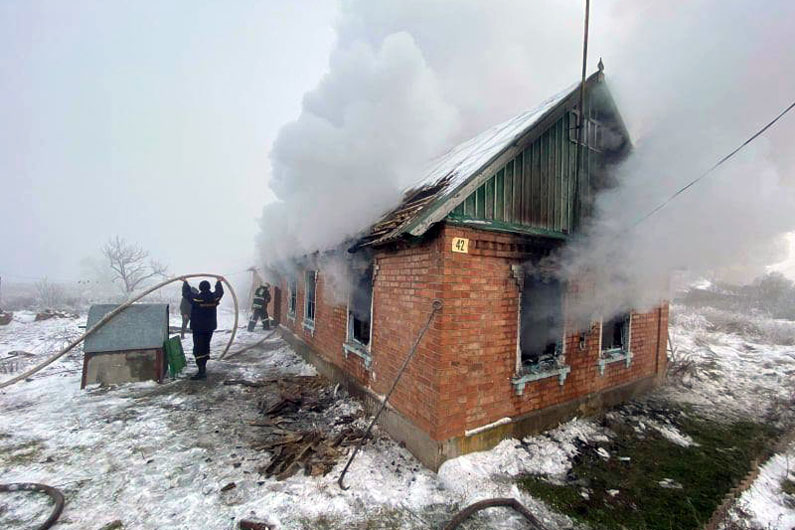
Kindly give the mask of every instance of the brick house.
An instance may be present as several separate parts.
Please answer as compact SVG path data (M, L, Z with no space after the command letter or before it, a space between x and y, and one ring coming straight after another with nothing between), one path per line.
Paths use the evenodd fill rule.
M337 255L314 255L281 267L275 282L280 288L280 310L275 313L286 339L324 374L341 383L372 407L387 391L437 299L443 303L381 418L381 427L402 442L426 465L435 470L444 460L470 451L488 449L506 437L526 435L552 426L570 416L592 412L647 391L659 381L666 369L667 303L647 312L633 311L577 329L567 317L566 306L589 292L587 280L563 282L538 265L543 257L562 246L588 216L593 194L611 185L610 167L630 150L629 137L600 70L585 81L585 117L582 137L577 135L580 91L579 83L542 104L459 145L439 159L423 180L405 194L403 202ZM340 296L338 274L330 271L331 258L345 257L348 281Z

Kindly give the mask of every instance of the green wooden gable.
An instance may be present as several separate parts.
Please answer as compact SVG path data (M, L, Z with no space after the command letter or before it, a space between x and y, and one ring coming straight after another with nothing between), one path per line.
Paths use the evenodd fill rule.
M528 144L522 147L514 157L487 177L484 182L453 209L447 217L449 222L469 224L483 228L563 238L575 230L579 223L577 216L586 214L594 191L604 180L606 161L615 156L617 144L623 153L629 144L626 132L607 91L589 91L585 106L587 114L579 154L581 169L579 177L576 172L578 143L577 132L577 108L569 110Z

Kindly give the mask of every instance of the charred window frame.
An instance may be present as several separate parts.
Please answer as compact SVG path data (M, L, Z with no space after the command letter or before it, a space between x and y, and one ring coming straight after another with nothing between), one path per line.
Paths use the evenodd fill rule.
M309 270L305 272L305 285L304 316L303 325L305 329L314 330L316 313L317 279L317 271L313 270Z
M297 296L297 281L295 277L291 276L288 280L288 309L287 314L288 318L295 319L296 314Z
M343 352L346 358L351 353L362 358L366 368L370 367L372 361L371 354L372 328L374 267L371 263L364 267L352 266L350 273L350 290L348 298L347 317L347 338L343 348Z
M601 323L600 344L600 355L597 364L600 374L603 375L607 365L623 361L626 367L630 366L632 361L631 340L632 316L632 312L627 312L613 317L606 321L603 319Z
M520 290L520 298L518 316L517 357L517 373L512 382L518 395L522 394L527 383L551 377L557 377L562 386L571 368L565 364L565 330L564 307L565 285L557 278L549 274L540 274L533 272L526 272L519 266L514 268L514 275Z

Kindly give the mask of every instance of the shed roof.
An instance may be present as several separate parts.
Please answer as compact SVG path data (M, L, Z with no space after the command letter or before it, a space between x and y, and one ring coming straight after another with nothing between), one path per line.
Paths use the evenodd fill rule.
M134 304L123 311L91 335L86 338L84 348L84 353L90 353L148 349L161 348L168 337L168 304ZM89 310L87 322L87 329L89 329L108 313L119 306L112 304L100 304L91 306Z
M565 112L578 104L580 83L576 82L535 107L491 128L454 147L431 163L425 174L406 191L400 205L381 218L357 243L352 249L389 242L407 233L416 236L422 235L432 224L441 220L460 202L467 197L472 182L489 171L502 154L512 147L520 144L528 137L545 130ZM605 81L601 68L586 79L586 91L596 84ZM623 124L616 110L616 115L623 129Z

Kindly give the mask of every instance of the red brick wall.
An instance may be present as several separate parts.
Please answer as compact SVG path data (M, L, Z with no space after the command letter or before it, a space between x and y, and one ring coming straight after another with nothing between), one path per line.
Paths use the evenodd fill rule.
M439 240L433 239L424 244L378 251L374 257L375 264L373 294L372 361L371 370L367 370L363 359L353 354L343 355L342 346L347 337L347 307L334 301L341 297L330 292L322 268L318 273L315 327L314 334L302 327L305 290L304 269L296 269L298 291L295 320L287 317L289 294L287 277L282 279L282 323L316 350L326 359L343 368L366 387L381 395L386 394L421 329L427 320L434 299L441 296L440 287L441 256L439 250ZM414 357L391 397L390 404L424 430L430 433L435 427L439 402L437 376L439 337L438 321L427 332Z
M572 368L563 385L554 377L527 383L522 396L517 396L511 380L516 372L516 360L520 290L511 270L511 265L524 263L530 257L526 252L527 239L520 236L480 231L449 225L442 231L443 281L442 289L445 306L442 319L442 348L439 359L440 417L432 436L439 440L462 435L467 430L564 402L657 373L659 356L664 360L667 307L649 312L633 314L631 336L632 363L628 369L622 361L606 365L604 375L600 375L598 369L600 329L597 323L587 335L584 350L579 350L580 334L572 331L565 340L566 364ZM452 253L453 237L469 238L469 254Z
M370 387L378 394L385 394L389 389L397 373L431 312L433 300L441 297L441 258L438 238L433 238L421 245L380 251L376 255L377 268L375 273L374 290L373 341L373 374ZM440 339L440 325L438 316L426 333L411 362L390 399L390 404L410 419L423 430L429 433L434 432L439 418L440 397L438 384Z
M338 301L345 297L339 293L333 293L331 285L323 271L317 269L316 301L314 330L308 330L303 325L305 295L306 291L305 274L306 268L297 268L295 272L297 291L295 318L288 316L289 298L288 277L281 279L281 323L307 343L327 360L343 368L363 385L367 386L369 377L360 358L353 355L344 356L342 346L347 337L347 305Z
M583 351L579 348L580 334L573 332L565 340L566 364L572 368L562 387L556 377L527 383L522 396L517 396L511 380L515 373L520 292L510 265L525 263L544 240L531 241L525 237L446 225L437 234L421 243L376 251L373 294L372 369L367 371L361 358L354 355L343 356L342 347L347 335L347 308L331 292L322 269L318 272L315 327L314 334L302 327L305 288L303 268L296 271L298 290L295 320L287 317L289 291L286 277L281 284L281 322L328 360L345 369L363 385L382 395L386 393L428 316L435 297L444 301L444 308L432 324L389 403L435 440L444 440L507 417L514 417L665 371L668 306L648 312L633 314L631 334L632 364L627 368L623 362L607 364L603 376L598 370L600 328L597 323L587 335ZM452 253L453 237L469 238L469 253ZM571 285L567 297L576 295L577 285Z

